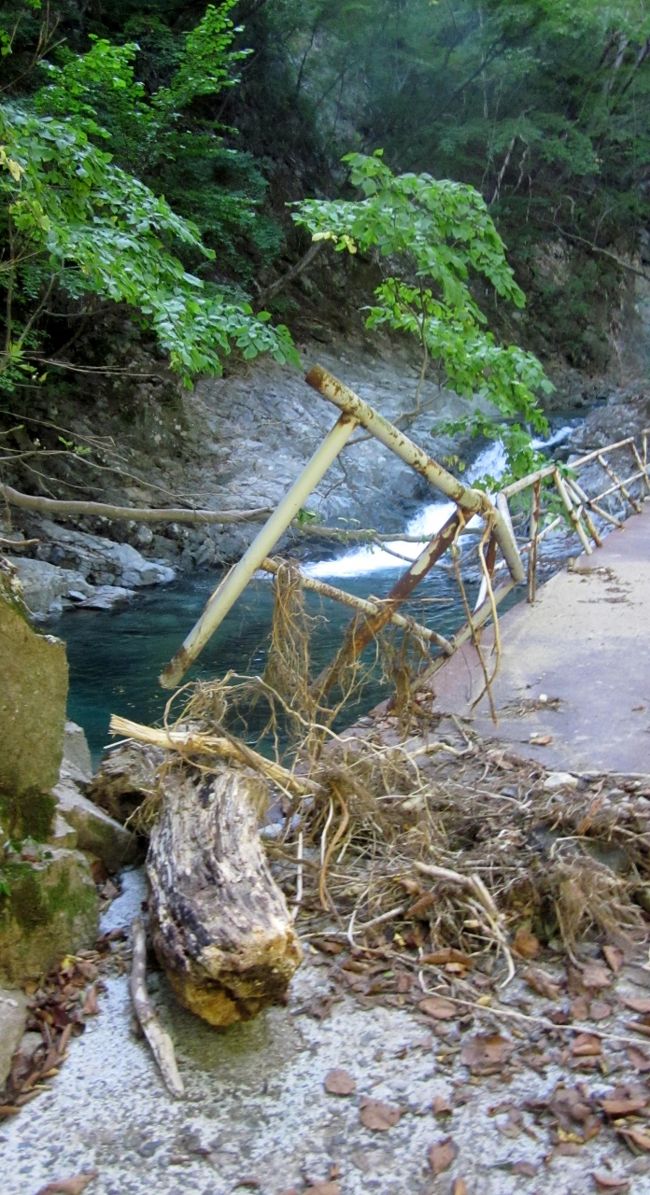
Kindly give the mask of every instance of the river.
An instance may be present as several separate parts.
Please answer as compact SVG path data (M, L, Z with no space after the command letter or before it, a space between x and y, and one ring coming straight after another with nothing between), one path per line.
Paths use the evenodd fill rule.
M70 670L69 717L83 726L95 761L108 741L108 722L112 713L143 722L157 722L162 716L167 696L158 686L157 675L179 647L220 578L212 573L184 576L171 585L150 590L127 606L108 611L76 609L65 613L47 628L66 641ZM273 604L273 587L270 579L261 576L253 580L215 634L187 679L217 677L230 669L242 673L259 674L264 668ZM396 574L420 551L420 545L398 540L379 548L364 546L325 560L316 560L305 566L305 571L364 597L385 594L395 582ZM445 566L434 568L419 586L415 601L409 604L409 613L443 634L451 634L463 619L454 582ZM313 664L316 671L333 656L352 612L338 604L308 592L306 599L307 610L318 619L313 638ZM404 534L432 536L453 511L453 503L433 502L423 505L407 525ZM467 481L485 474L498 477L504 462L502 446L496 442L479 454L468 472ZM563 419L544 446L549 451L566 440L577 421ZM382 689L376 679L369 684L355 713L381 699Z

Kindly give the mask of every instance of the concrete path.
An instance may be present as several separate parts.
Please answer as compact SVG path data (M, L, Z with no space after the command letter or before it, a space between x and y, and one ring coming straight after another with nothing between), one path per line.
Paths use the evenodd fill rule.
M622 530L613 530L600 549L578 558L571 569L558 574L540 588L535 605L522 603L501 618L502 659L492 691L499 721L494 726L485 696L473 705L485 686L474 648L463 648L434 676L435 710L468 718L479 733L514 745L518 753L557 770L650 774L650 509L646 506L642 514L631 516ZM492 671L495 658L490 655L491 635L484 636L486 661Z

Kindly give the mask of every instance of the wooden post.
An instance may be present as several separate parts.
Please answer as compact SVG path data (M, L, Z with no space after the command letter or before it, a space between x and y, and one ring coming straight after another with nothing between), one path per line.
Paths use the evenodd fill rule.
M533 484L531 491L531 507L529 529L530 547L528 563L528 576L527 599L530 604L534 603L536 594L537 557L538 553L538 530L541 512L540 505L541 482L538 478Z
M586 554L592 555L592 549L572 500L560 472L556 469L554 476L555 484L575 530L582 544Z
M238 563L224 578L212 595L198 621L186 637L180 649L163 671L159 679L163 688L174 688L178 683L243 591L254 573L282 535L357 427L357 421L349 415L343 413L311 458L300 477L295 482Z

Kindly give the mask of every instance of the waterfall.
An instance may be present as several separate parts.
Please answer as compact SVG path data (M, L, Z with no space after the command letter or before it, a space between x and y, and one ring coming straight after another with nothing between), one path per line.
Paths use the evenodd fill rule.
M383 546L367 545L346 552L336 558L314 562L304 566L303 570L307 575L318 578L358 577L379 572L403 570L408 562L414 560L422 549L423 544L396 539ZM419 536L429 540L441 528L457 507L454 502L438 501L425 504L410 520L405 529L406 536ZM480 452L466 474L466 480L470 485L475 478L488 475L497 479L504 473L506 462L505 450L501 441L496 441ZM540 450L552 448L567 439L573 429L573 425L564 425L551 435L547 441L533 440L533 447ZM471 528L474 520L467 525Z

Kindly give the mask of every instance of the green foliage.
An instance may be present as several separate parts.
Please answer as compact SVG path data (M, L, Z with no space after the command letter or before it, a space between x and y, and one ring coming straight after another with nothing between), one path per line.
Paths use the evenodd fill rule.
M250 302L198 277L187 264L213 261L215 251L203 243L198 226L177 213L163 197L114 159L136 159L136 141L145 160L160 156L174 131L178 106L228 86L231 66L244 55L228 49L235 31L227 15L234 1L227 0L218 9L210 6L199 26L188 34L171 82L150 100L133 73L136 45L115 46L97 37L86 55L63 52L60 65L43 64L47 82L32 95L0 104L0 222L9 248L0 272L0 285L6 293L7 321L6 340L0 360L0 386L11 390L22 378L36 376L41 340L39 328L54 290L76 301L89 293L129 306L142 327L151 327L174 369L188 382L201 373L220 373L224 356L235 346L246 359L267 351L280 361L297 360L287 328L270 326L268 313L254 314ZM242 231L242 196L232 195L227 215L211 216L214 234L223 234L229 220Z
M537 358L515 346L500 346L485 326L486 319L471 290L472 278L487 280L498 297L522 307L525 299L507 263L503 245L481 196L468 185L433 179L429 174L394 176L378 152L370 157L355 153L347 156L353 184L363 192L361 200L306 200L296 206L294 220L310 232L314 240L330 240L337 251L373 253L389 265L390 272L377 287L366 321L368 327L386 326L417 338L428 358L442 367L447 382L461 395L487 400L499 415L490 417L478 405L469 418L452 426L479 435L503 438L513 473L527 472L535 462L528 432L521 427L522 421L541 432L547 425L537 402L536 392L548 393L552 389Z

